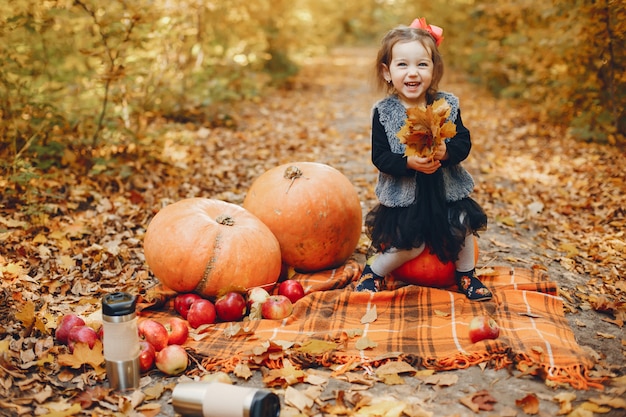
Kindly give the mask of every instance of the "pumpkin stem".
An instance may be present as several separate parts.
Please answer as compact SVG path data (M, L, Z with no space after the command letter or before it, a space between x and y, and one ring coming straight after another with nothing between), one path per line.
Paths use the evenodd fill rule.
M303 176L303 172L296 166L291 166L287 167L284 173L284 178L290 180L291 180L289 186L286 191L285 194L287 194L291 188L296 179L297 179Z
M229 226L233 226L235 223L234 219L231 216L224 214L218 216L215 220L217 223L222 225Z

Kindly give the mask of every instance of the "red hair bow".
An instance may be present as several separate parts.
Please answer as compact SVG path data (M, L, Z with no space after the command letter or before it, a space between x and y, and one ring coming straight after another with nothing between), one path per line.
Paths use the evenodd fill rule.
M439 46L444 39L443 34L443 29L440 27L434 25L430 25L426 23L426 18L417 18L411 23L410 27L413 28L421 29L425 30L431 34L435 40L437 46Z

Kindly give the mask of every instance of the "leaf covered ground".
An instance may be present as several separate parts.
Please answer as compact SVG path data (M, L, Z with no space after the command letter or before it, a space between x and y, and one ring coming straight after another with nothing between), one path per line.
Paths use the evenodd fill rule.
M53 341L57 318L70 311L88 317L98 309L103 294L118 290L148 289L156 284L143 258L142 239L151 217L163 206L186 197L209 197L240 204L253 180L268 169L285 162L312 161L326 163L342 171L357 188L365 212L377 202L373 191L377 174L369 159L369 118L371 105L377 97L371 92L369 74L374 51L367 49L336 50L331 56L309 62L289 86L259 99L197 112L183 119L150 118L140 140L151 145L102 148L99 162L85 169L85 160L78 151L66 150L61 166L19 186L0 176L3 195L0 204L0 415L172 415L169 392L176 380L154 372L144 378L142 390L123 397L107 391L99 358L89 353L70 355ZM369 383L355 374L336 378L325 372L309 373L308 384L289 386L281 391L285 415L448 416L470 413L509 415L624 415L626 341L623 330L626 313L626 188L623 170L623 149L573 141L564 130L530 120L523 108L494 99L453 73L443 80L443 88L460 96L464 122L471 130L474 147L465 165L477 181L475 196L489 214L490 228L481 236L479 266L504 265L544 269L560 286L568 318L579 343L592 351L597 360L595 376L605 377L605 391L577 391L563 387L549 387L527 375L514 375L483 368L407 378L402 384ZM354 255L361 262L369 244L364 236ZM415 407L398 411L397 405L408 398L416 398ZM262 379L252 377L247 383L263 385Z

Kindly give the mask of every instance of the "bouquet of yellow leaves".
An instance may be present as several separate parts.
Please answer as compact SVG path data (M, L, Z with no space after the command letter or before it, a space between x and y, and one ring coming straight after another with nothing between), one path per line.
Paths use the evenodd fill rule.
M407 117L404 125L397 134L401 142L407 145L404 155L408 156L433 157L437 149L441 144L445 138L453 138L456 134L456 127L454 123L447 120L451 110L449 105L443 97L432 104L425 107L420 106L412 107L407 109Z

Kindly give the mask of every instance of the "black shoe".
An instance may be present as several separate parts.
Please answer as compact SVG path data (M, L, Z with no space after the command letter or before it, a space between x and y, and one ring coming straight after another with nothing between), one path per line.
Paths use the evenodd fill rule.
M455 271L455 278L459 291L466 295L469 300L476 301L489 301L492 297L492 293L479 279L474 276L474 270L467 272L463 272Z
M384 278L376 274L372 271L370 266L366 264L363 270L355 289L356 292L366 292L364 291L373 292L378 292L382 284Z

